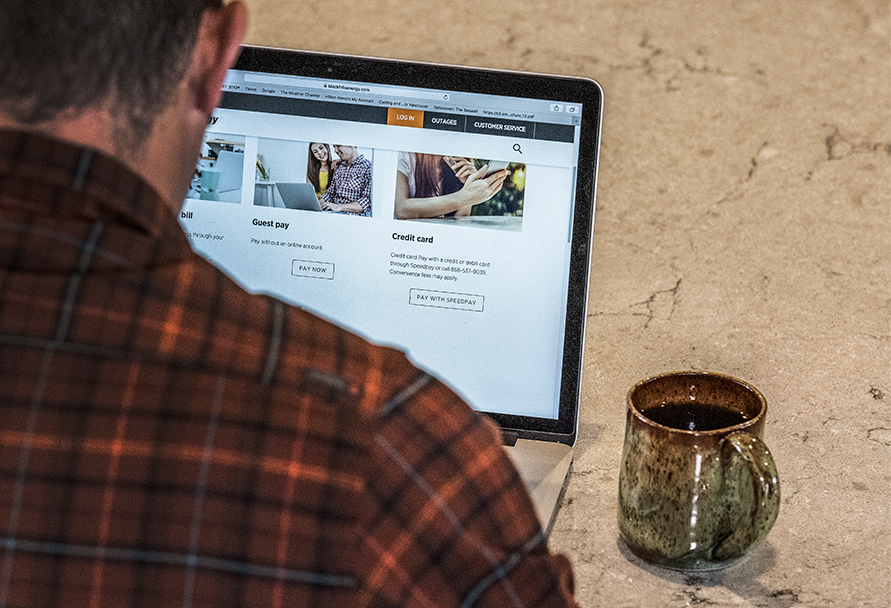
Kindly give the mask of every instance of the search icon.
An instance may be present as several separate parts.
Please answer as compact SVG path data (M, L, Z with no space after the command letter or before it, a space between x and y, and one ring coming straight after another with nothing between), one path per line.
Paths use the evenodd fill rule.
M522 154L522 150L520 145L521 144L517 143L513 145L513 150Z

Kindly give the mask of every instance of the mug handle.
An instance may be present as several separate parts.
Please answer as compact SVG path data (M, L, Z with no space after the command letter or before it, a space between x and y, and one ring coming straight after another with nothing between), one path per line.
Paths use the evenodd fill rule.
M732 532L716 546L713 552L713 558L718 561L733 560L743 556L746 552L764 539L773 525L778 515L780 500L780 488L775 463L766 445L755 436L740 430L729 435L722 440L722 460L725 472L725 485L728 481L728 474L733 468L734 461L741 459L743 468L748 471L752 489L753 499L750 506L741 505L741 512L730 514L735 522ZM746 475L742 474L738 483L746 484Z

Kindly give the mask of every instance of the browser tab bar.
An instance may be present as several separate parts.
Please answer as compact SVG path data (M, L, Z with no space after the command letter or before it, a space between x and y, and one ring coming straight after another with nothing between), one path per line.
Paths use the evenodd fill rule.
M305 78L263 74L243 73L243 83L252 83L322 90L337 93L384 96L400 98L434 100L442 102L450 102L451 94L445 91L433 91L401 88L378 85L363 85L351 83L335 82L328 82Z

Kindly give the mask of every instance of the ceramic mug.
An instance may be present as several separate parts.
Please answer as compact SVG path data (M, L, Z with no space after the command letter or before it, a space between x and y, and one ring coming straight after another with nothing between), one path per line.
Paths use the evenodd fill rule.
M759 391L736 378L708 372L677 372L653 377L637 384L628 392L626 430L620 474L618 520L622 539L635 555L655 565L680 570L711 570L725 567L738 560L764 539L777 518L780 500L780 488L774 461L762 438L768 404Z

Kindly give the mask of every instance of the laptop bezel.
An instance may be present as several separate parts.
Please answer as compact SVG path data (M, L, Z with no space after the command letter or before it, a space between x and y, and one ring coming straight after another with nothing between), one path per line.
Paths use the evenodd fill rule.
M582 105L581 124L570 255L562 369L559 396L559 416L554 419L486 412L505 430L520 438L553 441L574 445L577 434L584 352L590 265L597 182L603 100L602 89L596 81L586 78L511 71L268 47L245 45L233 69L237 70L378 84L424 88L557 101Z

